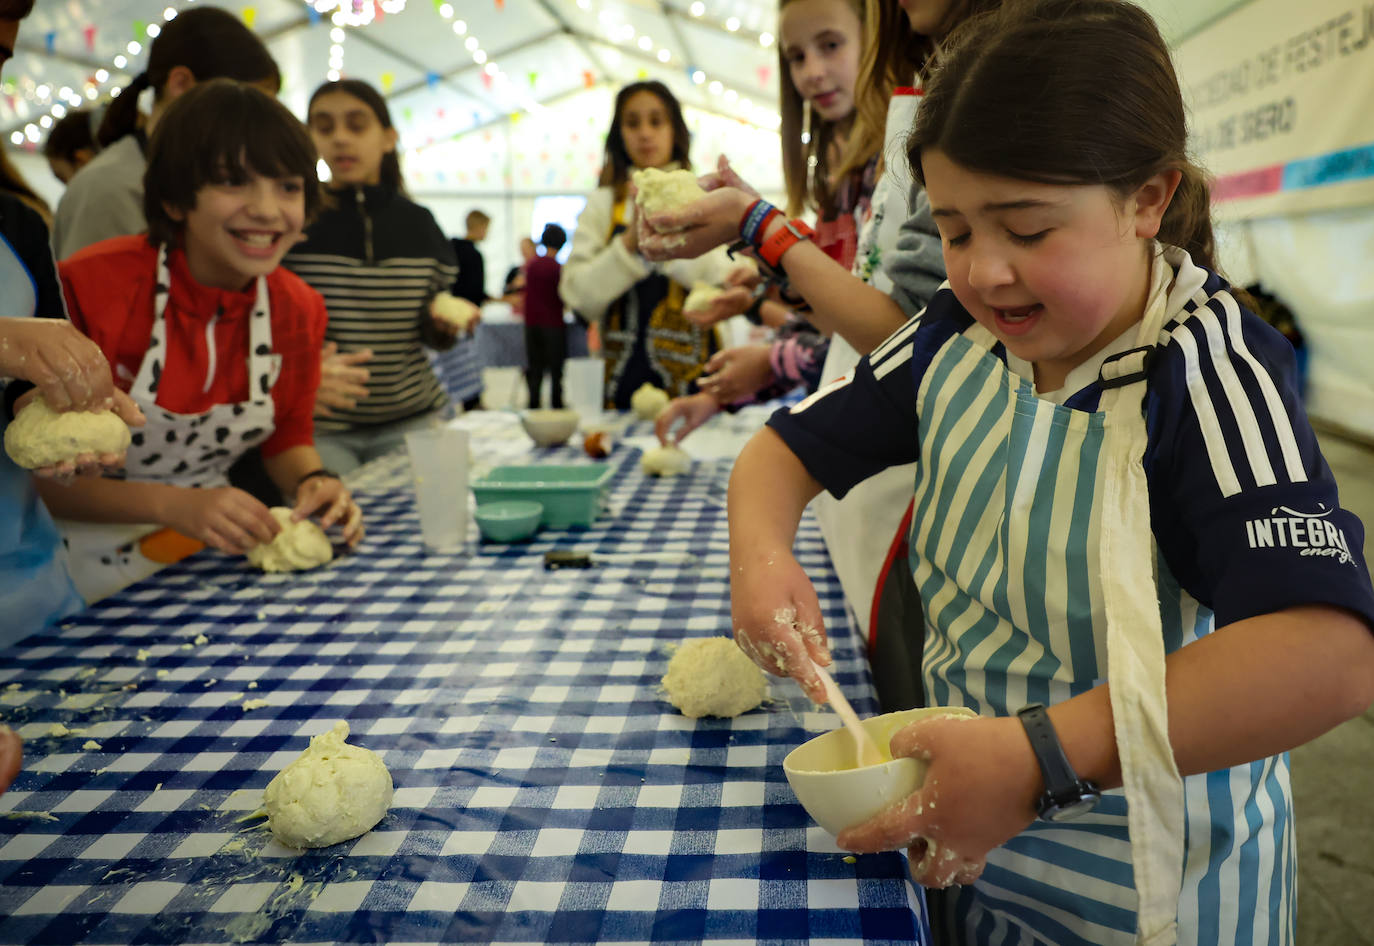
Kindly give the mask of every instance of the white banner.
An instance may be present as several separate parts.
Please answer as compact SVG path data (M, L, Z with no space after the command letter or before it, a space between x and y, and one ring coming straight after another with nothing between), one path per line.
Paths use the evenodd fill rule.
M1182 43L1173 53L1189 110L1191 149L1204 168L1214 176L1214 209L1220 218L1233 221L1374 203L1374 3L1357 0L1254 0Z

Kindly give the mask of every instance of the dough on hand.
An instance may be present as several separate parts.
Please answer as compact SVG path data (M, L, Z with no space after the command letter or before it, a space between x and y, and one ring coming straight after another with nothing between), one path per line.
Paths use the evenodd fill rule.
M699 281L694 283L692 288L683 304L683 312L706 310L715 298L719 296L724 290L704 282Z
M632 175L632 181L637 191L636 202L643 213L650 216L681 208L706 196L706 192L698 184L696 176L690 171L683 169L664 171L654 168L636 170Z
M667 392L647 382L639 387L631 396L630 403L631 408L636 415L642 419L653 421L667 406L670 399Z
M453 295L445 290L435 295L431 308L433 315L438 319L456 327L461 330L466 330L480 314L480 309L469 301Z
M340 720L328 731L312 738L308 749L269 781L264 798L270 829L278 841L291 848L313 848L324 847L357 837L373 828L387 812L393 796L393 782L389 772L379 756L371 750L345 743L350 727Z
M42 395L38 394L22 408L5 430L4 441L5 449L13 461L22 468L33 469L54 465L86 453L103 454L118 454L126 451L131 442L131 433L126 423L112 411L75 411L55 412Z
M685 473L691 468L691 456L675 445L660 445L644 452L641 459L641 467L645 473L658 476L673 476Z
M250 563L266 572L281 572L311 569L329 562L333 559L333 551L329 539L319 525L308 519L297 522L291 522L292 510L286 507L273 507L269 510L282 528L272 542L260 544L249 550L246 555Z
M691 639L682 645L670 660L667 674L661 680L671 703L687 717L698 718L705 716L733 717L758 707L768 695L767 681L762 671L731 639L720 637Z

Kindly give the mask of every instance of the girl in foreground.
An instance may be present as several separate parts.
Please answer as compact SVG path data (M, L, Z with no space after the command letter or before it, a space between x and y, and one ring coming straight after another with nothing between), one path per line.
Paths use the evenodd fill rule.
M1374 604L1358 520L1345 510L1294 391L1291 347L1241 305L1214 267L1206 183L1187 159L1184 107L1167 49L1148 14L1117 0L1041 0L975 19L960 30L929 86L911 137L911 158L940 231L949 281L925 309L843 378L792 410L779 412L738 458L730 489L732 600L737 642L766 669L795 677L815 700L823 696L813 666L829 662L815 593L790 550L804 505L823 488L837 495L886 466L917 461L910 562L927 614L923 677L932 704L969 706L981 718L915 723L892 739L892 752L930 760L923 788L837 840L856 852L909 847L914 879L935 888L957 883L947 934L956 942L999 944L1291 943L1295 866L1286 752L1365 710L1374 698ZM1054 771L1056 745L1068 771Z

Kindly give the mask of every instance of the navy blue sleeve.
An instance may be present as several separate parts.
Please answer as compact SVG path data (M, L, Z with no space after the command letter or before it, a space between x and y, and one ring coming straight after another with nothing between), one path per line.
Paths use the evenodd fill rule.
M922 322L917 316L861 361L850 375L836 380L793 407L779 410L768 421L817 481L837 498L842 497L856 484L886 468L916 461L918 453L918 421L916 409L916 381L913 369L913 341Z
M1148 406L1150 442L1145 465L1150 478L1153 529L1168 565L1184 589L1214 612L1218 626L1300 605L1323 604L1352 610L1374 627L1374 591L1363 553L1364 528L1356 516L1340 506L1337 486L1302 407L1297 389L1295 361L1290 343L1258 317L1241 309L1229 293L1219 292L1175 329L1152 373Z

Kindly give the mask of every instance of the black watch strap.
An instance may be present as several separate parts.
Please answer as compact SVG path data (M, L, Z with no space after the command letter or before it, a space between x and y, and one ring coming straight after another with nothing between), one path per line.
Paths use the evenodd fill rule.
M297 481L296 488L298 489L309 479L320 477L330 478L338 480L342 478L338 474L333 471L324 468L320 468L303 474Z
M1018 716L1027 734L1041 771L1046 795L1057 796L1077 786L1079 782L1078 777L1068 760L1044 705L1036 703L1027 705L1018 711Z

